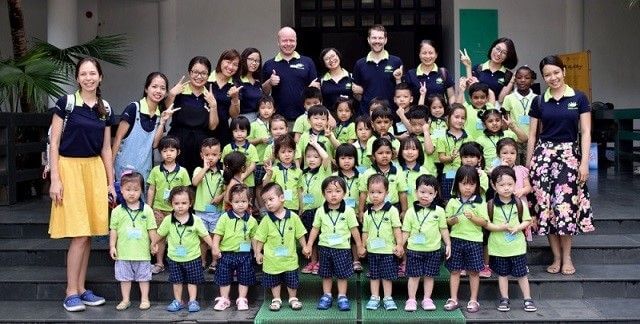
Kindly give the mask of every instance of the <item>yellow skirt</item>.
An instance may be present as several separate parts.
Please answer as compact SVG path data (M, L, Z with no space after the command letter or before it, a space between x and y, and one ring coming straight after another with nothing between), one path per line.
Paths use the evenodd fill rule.
M106 174L104 165L100 157L90 157L86 158L66 157L60 156L58 163L58 167L63 189L63 197L61 205L52 204L49 228L50 238L59 238L104 235L108 234L108 194Z

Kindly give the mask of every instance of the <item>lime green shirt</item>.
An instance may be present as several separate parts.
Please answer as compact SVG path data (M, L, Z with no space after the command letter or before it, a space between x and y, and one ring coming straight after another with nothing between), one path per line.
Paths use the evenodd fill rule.
M284 167L280 161L272 167L272 176L271 181L280 185L284 192L284 199L285 197L284 207L291 210L298 211L300 206L299 191L299 186L303 176L302 170L296 167L293 162L290 167Z
M256 219L247 212L243 215L238 216L232 211L227 211L221 215L213 233L222 236L219 247L222 252L239 252L241 243L250 244L252 239L254 236L258 226ZM250 251L241 251L245 253Z
M434 204L428 207L421 206L417 203L413 203L405 214L402 231L409 233L407 248L412 251L425 252L438 251L441 247L441 230L447 228L446 218L444 209Z
M522 255L526 253L526 244L525 237L522 231L518 231L515 235L511 235L507 232L492 232L489 234L488 247L489 255L503 257L508 257ZM492 223L498 225L507 223L514 227L520 224L516 203L513 197L511 202L506 204L498 199L494 200L494 207ZM522 220L527 221L531 220L530 214L526 204L522 209Z
M347 188L347 192L345 196L345 200L346 206L358 210L359 200L359 193L360 195L359 186L359 174L358 170L354 170L354 174L353 177L349 178L345 175L340 170L333 173L334 176L338 176L342 178L346 182Z
M400 228L401 226L398 210L389 203L385 203L381 209L375 212L372 208L365 209L363 224L363 232L368 234L367 242L365 242L367 252L381 254L393 254L393 249L397 243L395 239L394 230L396 228Z
M324 202L324 198L321 185L325 178L331 175L331 171L330 167L321 166L314 170L307 168L304 170L298 186L302 189L302 206L304 211L319 208Z
M432 154L428 154L424 152L424 162L422 166L426 169L427 173L427 174L436 175L437 173L437 168L435 164L437 162L439 162L437 155L437 153L434 146L434 150ZM425 139L424 135L421 134L416 136L422 146L423 150L424 151L424 147ZM434 144L433 140L432 138L432 144Z
M273 153L274 147L273 143L267 145L264 151L263 158L262 160L265 161L269 160L272 161L277 160L277 154Z
M299 133L301 134L306 132L311 129L311 127L307 113L306 111L305 113L297 118L296 119L293 126L292 131L294 133Z
M530 90L529 94L525 96L520 95L517 91L512 92L506 96L503 101L502 106L505 110L509 112L509 116L516 124L520 128L528 135L530 123L530 119L528 115L531 105L533 101L537 95Z
M211 202L215 197L221 195L224 189L222 171L220 170L213 171L209 169L196 188L195 201L193 207L195 211L204 212L214 212L213 207L217 210L222 210L222 202L214 206ZM202 167L197 167L194 171L194 176L202 171Z
M407 202L408 206L412 206L413 202L417 200L416 195L416 182L417 178L421 175L432 175L436 176L436 174L430 172L423 166L417 164L411 169L405 166L402 166L402 173L404 173L405 178L407 182Z
M430 126L430 135L431 139L435 142L437 139L442 138L444 137L448 128L447 122L445 118L433 118L431 123Z
M479 176L480 189L480 193L484 196L489 187L489 179L487 173L479 167L477 167L478 172ZM456 189L452 187L451 189L451 193L449 194L453 195L454 189Z
M299 268L297 251L296 250L296 242L307 233L301 220L297 214L291 211L287 210L284 217L281 220L271 213L267 213L262 219L255 233L254 239L264 243L263 251L263 272L270 274L279 274L284 272L297 270Z
M498 141L504 138L509 138L517 140L517 137L515 133L509 130L505 130L499 134L493 135L488 135L484 132L476 138L476 142L483 147L483 156L485 163L485 170L488 172L494 167L501 165L501 161L498 157L497 152L497 145Z
M396 138L390 133L388 133L392 146L393 150L396 155L399 151L400 145L400 141ZM369 139L367 143L367 150L366 152L367 156L371 157L373 153L372 151L373 143L377 138L375 135L370 138Z
M112 210L110 222L110 229L116 231L117 235L116 247L118 260L137 261L145 261L151 259L150 250L150 239L148 231L157 228L152 208L141 201L139 210L131 210L125 205L120 205Z
M191 183L188 172L183 168L176 164L175 169L171 172L167 172L162 163L152 169L147 180L147 184L155 186L155 193L152 207L163 212L168 212L172 211L172 205L168 202L170 190L178 186L189 186Z
M358 156L357 167L360 174L364 173L364 171L372 165L372 161L369 155L367 155L367 146L365 145L361 145L357 140L352 144L356 147Z
M357 140L355 125L352 121L347 123L339 123L333 131L336 138L340 143L347 143Z
M346 206L346 202L342 201L340 207L334 210L329 209L328 203L325 202L322 207L317 209L314 218L313 227L320 230L318 245L336 249L350 249L351 228L357 228L358 223L354 209Z
M449 200L446 206L445 211L447 218L456 217L458 218L458 222L451 227L451 237L462 239L474 242L482 242L483 238L482 227L475 224L463 214L465 211L470 210L474 212L476 216L488 221L487 208L486 204L480 196L473 197L463 204L460 199L454 197Z
M251 131L246 139L252 140L268 138L272 141L271 135L269 129L269 124L257 117L256 121L251 123ZM265 151L268 144L262 143L255 145L257 151L258 161L255 165L263 165L265 158Z
M245 165L248 167L252 162L257 164L259 160L258 159L258 154L257 150L255 146L249 143L249 141L245 141L245 145L239 146L234 143L227 144L224 148L222 154L222 160L224 157L232 152L237 151L242 153L246 156L246 161ZM255 186L255 182L254 173L251 173L244 181L245 185L250 188Z
M168 246L168 258L175 262L186 262L194 260L200 257L201 253L200 248L200 242L201 238L210 235L201 219L191 213L186 223L181 224L172 213L171 217L165 217L157 230L159 236L167 238Z
M382 174L388 179L389 183L389 188L388 192L387 199L391 204L399 203L399 194L403 192L407 192L407 182L405 176L405 174L394 165L390 165L390 170L386 173L382 172L377 166L373 166L365 171L359 178L359 188L360 192L368 192L367 183L370 176L376 174ZM366 202L369 202L368 197Z
M309 143L310 137L312 131L310 129L309 131L302 133L298 142L296 145L296 151L295 158L300 159L304 156L306 148ZM318 143L322 143L327 154L332 158L333 156L333 147L331 142L328 137L324 136L324 132L321 132L317 138Z
M471 140L464 130L463 133L458 139L452 134L448 131L447 131L444 138L441 138L436 141L435 148L437 154L443 153L449 157L455 151L459 151L459 150L463 143L465 143ZM443 171L447 179L452 179L455 177L455 173L461 164L461 159L459 155L450 163L445 163Z
M480 109L476 109L472 104L466 102L463 104L466 110L466 119L464 128L470 138L474 140L480 136L485 128L481 120L477 115ZM490 109L494 108L493 104L487 103L483 109L483 110Z

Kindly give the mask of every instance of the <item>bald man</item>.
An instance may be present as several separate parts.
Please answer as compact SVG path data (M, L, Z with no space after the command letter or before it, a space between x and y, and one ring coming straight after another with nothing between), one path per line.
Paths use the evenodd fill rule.
M283 27L277 34L277 43L280 50L275 57L265 62L262 71L263 91L272 95L278 113L282 115L289 121L293 121L305 112L302 95L305 88L310 86L319 87L316 68L313 62L309 57L303 56L296 52L297 38L295 30L290 27Z

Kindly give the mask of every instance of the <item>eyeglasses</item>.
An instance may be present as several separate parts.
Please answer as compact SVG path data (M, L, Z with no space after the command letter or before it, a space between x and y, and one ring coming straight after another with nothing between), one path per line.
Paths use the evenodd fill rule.
M508 51L506 49L504 50L497 47L494 47L494 51L499 54L506 56L508 53Z
M191 74L194 76L207 77L209 73L210 72L204 71L197 71L191 70L190 73Z
M258 64L260 63L260 60L259 59L247 58L247 62L249 63Z

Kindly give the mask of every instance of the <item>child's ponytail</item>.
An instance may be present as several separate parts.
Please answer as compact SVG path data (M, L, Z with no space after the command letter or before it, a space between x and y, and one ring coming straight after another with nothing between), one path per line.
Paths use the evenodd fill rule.
M245 166L246 160L245 155L239 152L233 152L224 157L223 161L224 165L223 174L223 180L225 185L228 185L233 177L237 174L242 172Z

